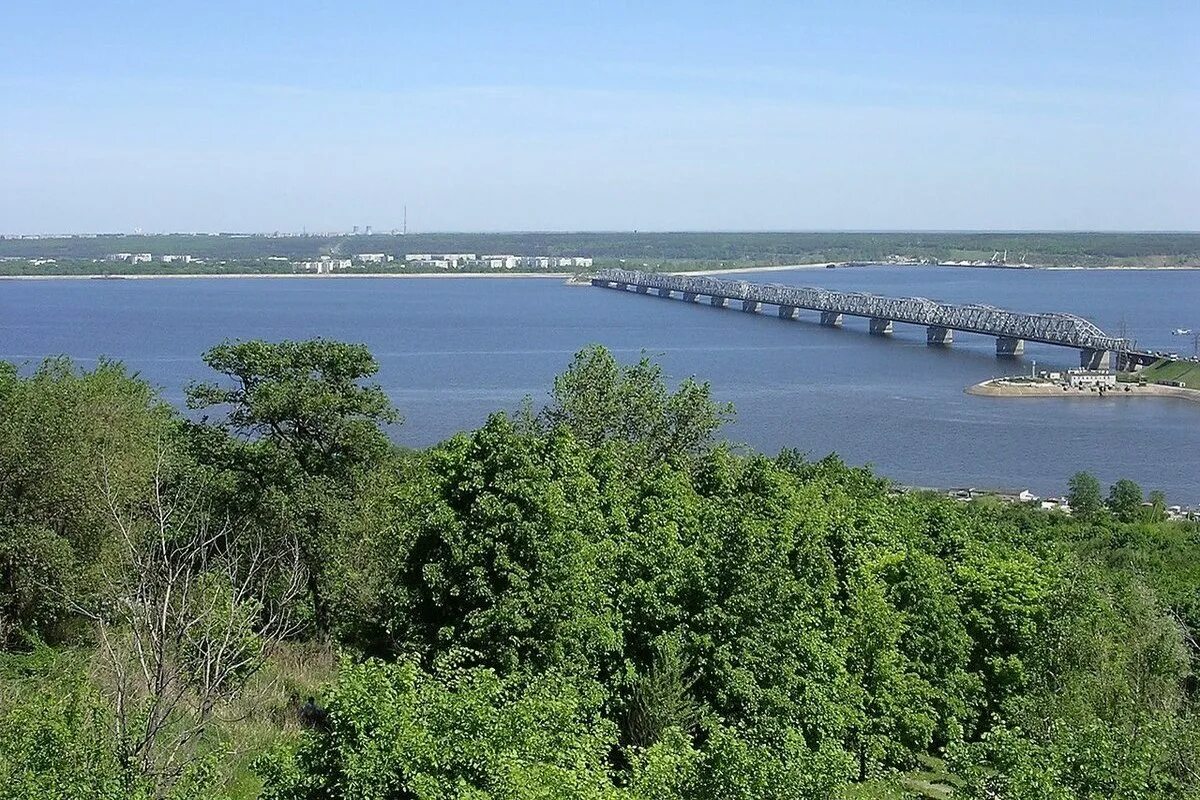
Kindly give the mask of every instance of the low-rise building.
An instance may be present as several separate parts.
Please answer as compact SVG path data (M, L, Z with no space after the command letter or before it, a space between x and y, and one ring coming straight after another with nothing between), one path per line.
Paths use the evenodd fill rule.
M161 258L162 263L171 263L176 262L187 263L191 263L193 259L192 255L163 255Z
M394 260L393 256L389 254L379 253L362 253L354 257L361 263L372 263L377 264L390 262Z
M1116 374L1109 370L1071 369L1067 374L1067 383L1070 387L1082 389L1099 388L1105 389L1116 388Z
M318 274L327 274L339 270L349 269L352 264L352 260L348 258L334 258L330 256L323 256L316 260L310 261L299 262L298 266L301 270Z

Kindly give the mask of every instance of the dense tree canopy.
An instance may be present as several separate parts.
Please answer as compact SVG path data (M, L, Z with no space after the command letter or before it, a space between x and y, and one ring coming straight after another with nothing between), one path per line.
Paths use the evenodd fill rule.
M224 343L205 356L221 378L190 389L191 403L209 416L187 421L114 363L87 372L54 360L27 374L0 365L0 756L0 796L148 797L385 798L890 798L902 791L981 798L1163 798L1200 792L1200 719L1196 702L1200 617L1200 534L1194 524L1163 522L1166 500L1122 480L1105 498L1086 472L1071 479L1072 516L1020 505L990 505L901 490L868 470L787 450L774 457L736 451L718 437L731 412L691 379L672 385L649 359L623 366L601 347L582 351L555 384L546 409L502 413L423 452L391 446L384 426L399 419L372 378L376 365L365 347L318 341ZM167 680L135 679L146 663Z

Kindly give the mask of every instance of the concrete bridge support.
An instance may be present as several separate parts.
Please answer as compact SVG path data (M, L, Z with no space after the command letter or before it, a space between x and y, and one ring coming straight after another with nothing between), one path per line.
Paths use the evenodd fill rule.
M664 298L670 298L671 294L671 290L666 288L659 288L657 291L658 296Z
M749 313L758 313L760 306L760 302L751 300L742 300L742 311Z
M692 303L696 302L697 298L697 293L685 292L684 291L682 299L686 302Z
M796 316L797 308L793 306L781 305L778 310L778 316L783 319L792 319Z
M996 344L996 353L997 357L1015 357L1023 354L1025 343L1023 339L1003 336L997 337Z
M711 296L710 304L715 307L719 307L723 308L727 306L727 298L719 296Z
M649 287L644 285L638 285L634 288L636 288L636 293L647 294L649 290Z
M1146 366L1142 360L1132 356L1126 352L1117 352L1116 365L1115 369L1120 372L1136 372L1141 370Z
M927 346L947 346L953 343L953 331L947 328L938 326L929 326L927 329Z
M1111 369L1112 355L1111 351L1085 348L1080 351L1080 366L1085 369L1102 370Z
M839 313L829 312L821 312L820 321L821 325L829 327L842 327L843 315Z
M872 317L870 320L870 325L869 330L871 335L880 336L887 336L893 334L893 324L892 320Z

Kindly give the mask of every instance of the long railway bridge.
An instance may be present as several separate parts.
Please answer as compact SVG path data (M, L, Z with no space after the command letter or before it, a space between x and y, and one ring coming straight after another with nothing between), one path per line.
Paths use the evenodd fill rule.
M1065 313L1022 313L986 305L942 303L919 297L891 297L859 292L846 293L820 288L755 283L746 281L624 270L604 270L590 280L595 286L696 302L703 297L713 306L728 307L729 302L740 303L742 312L759 313L764 306L775 306L779 317L792 320L801 309L819 313L821 325L840 326L844 316L867 318L871 335L891 335L895 322L925 327L928 346L949 346L956 331L995 337L997 356L1017 356L1023 353L1026 340L1078 349L1082 368L1109 368L1115 355L1118 370L1135 369L1155 361L1153 354L1137 350L1133 340L1108 335L1088 319Z

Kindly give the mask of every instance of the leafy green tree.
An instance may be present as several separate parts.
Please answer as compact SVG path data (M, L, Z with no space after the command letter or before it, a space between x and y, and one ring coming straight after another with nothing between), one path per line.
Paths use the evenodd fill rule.
M685 379L674 392L669 391L661 367L644 357L634 365L620 365L608 349L593 346L580 351L566 371L555 379L551 402L542 413L548 425L566 427L582 442L594 447L613 440L629 445L639 457L653 461L696 454L708 447L719 428L732 417L732 405L713 402L708 384Z
M238 435L270 446L278 455L287 457L303 475L344 478L357 466L381 458L388 451L388 440L379 425L401 421L380 386L363 382L377 374L378 364L365 346L320 339L272 343L259 340L222 343L203 354L206 365L225 376L225 383L192 383L187 392L190 409L214 409L224 414L220 426Z
M332 800L351 797L366 800L411 797L512 798L612 798L624 796L611 784L604 760L615 742L615 727L598 715L600 693L595 685L578 685L550 672L525 685L483 669L457 671L441 676L428 675L410 660L392 664L370 661L359 665L344 663L337 682L328 693L329 731L309 735L294 753L284 750L259 763L265 781L264 800Z
M1163 522L1167 517L1166 511L1167 505L1166 494L1160 490L1152 490L1149 494L1148 501L1151 505L1147 510L1148 521L1153 522Z
M343 524L359 478L388 458L392 449L382 425L401 421L380 386L367 382L379 368L366 346L316 339L273 343L261 341L226 342L204 353L205 363L225 377L222 383L195 383L187 389L189 408L212 410L220 416L193 429L192 445L200 461L232 475L227 504L236 511L257 513L266 527L290 531L300 545L315 629L323 635L330 631L344 535Z
M688 675L689 668L676 637L667 637L660 643L655 660L644 675L640 675L634 684L626 718L627 737L631 746L645 748L657 743L672 728L690 736L699 721L701 708L692 695L694 680Z
M1129 479L1121 479L1111 486L1106 503L1109 509L1117 519L1123 522L1135 522L1142 514L1143 492L1139 485Z
M605 594L606 576L605 520L595 478L588 470L584 452L567 432L539 433L521 429L500 413L473 434L456 437L430 452L419 482L424 488L395 510L387 526L401 529L397 537L385 539L384 617L397 651L416 650L432 660L452 649L475 654L469 660L505 671L555 668L593 674L605 655L617 651L618 639L611 599Z
M1082 519L1093 519L1101 513L1104 507L1100 483L1091 473L1081 471L1072 476L1068 484L1069 488L1068 501L1073 514Z
M90 371L81 371L67 358L45 360L28 378L21 378L12 366L0 363L0 649L27 634L57 640L78 634L70 605L103 589L103 577L95 572L118 533L106 498L139 496L170 454L167 444L175 436L171 413L147 383L131 375L118 363L103 361Z

